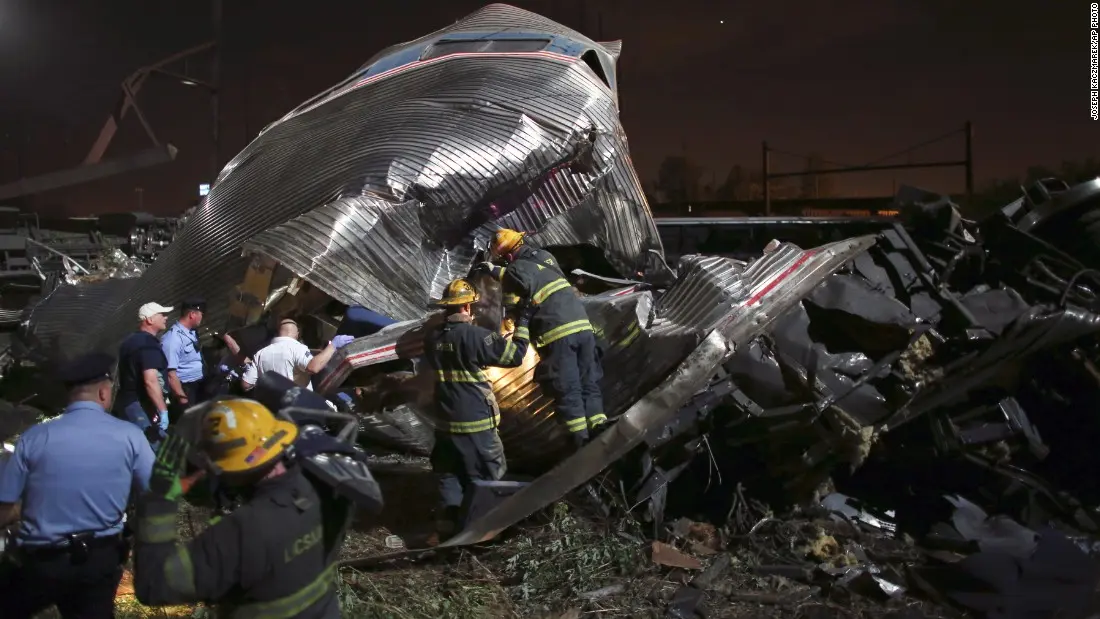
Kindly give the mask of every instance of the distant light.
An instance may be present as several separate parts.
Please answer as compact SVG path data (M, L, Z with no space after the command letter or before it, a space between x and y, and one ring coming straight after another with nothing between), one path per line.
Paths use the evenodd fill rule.
M209 194L211 186L209 183L201 183L199 186L199 196L202 197L206 196Z
M720 20L719 22L720 24L724 24L724 20Z
M182 79L181 78L180 83L186 86L197 86L200 85L196 82L192 80L188 79Z

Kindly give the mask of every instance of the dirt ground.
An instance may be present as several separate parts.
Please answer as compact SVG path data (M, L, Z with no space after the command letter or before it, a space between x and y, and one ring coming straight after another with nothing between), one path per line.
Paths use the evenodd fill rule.
M908 596L893 600L854 594L845 588L804 582L768 571L792 572L797 559L840 565L851 559L847 549L854 541L828 523L808 521L768 523L752 536L737 540L707 525L692 526L692 533L671 542L676 550L662 549L659 561L696 563L681 568L655 564L653 547L633 520L591 518L585 509L560 502L486 545L344 570L339 585L343 617L393 619L542 618L546 619L695 617L740 619L870 617L905 619L952 617L960 615ZM392 553L398 539L409 547L418 547L433 527L434 480L424 463L406 463L378 466L376 474L387 500L385 511L377 517L362 516L355 521L342 554L344 560ZM208 617L210 611L201 607L146 608L135 601L128 573L118 591L115 617ZM704 588L696 614L666 614L672 601L689 590L687 583L719 562L721 575ZM200 531L209 517L204 510L185 506L179 513L180 536L188 537ZM868 553L904 560L908 549L899 541L872 548L866 538L859 540Z
M826 521L766 522L754 536L734 540L712 527L691 525L692 533L672 543L698 565L682 568L654 564L653 547L634 520L594 518L589 510L562 502L536 515L489 544L346 570L341 581L344 616L384 619L511 617L577 618L678 617L667 613L669 605L693 578L716 563L722 563L721 575L706 587L696 616L719 618L889 617L898 618L949 617L957 614L913 598L864 597L845 588L800 583L781 575L761 573L760 567L813 563L842 565L853 561L852 552L902 562L915 558L915 551L902 541L878 540ZM398 537L408 547L416 549L433 529L431 511L436 495L434 479L423 462L373 467L387 501L383 515L358 519L344 550L344 558L370 557L393 552Z

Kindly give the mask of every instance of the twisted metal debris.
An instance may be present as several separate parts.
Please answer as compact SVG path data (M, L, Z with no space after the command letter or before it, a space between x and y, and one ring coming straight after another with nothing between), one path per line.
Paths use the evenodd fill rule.
M619 46L601 44L531 12L500 4L489 6L432 35L384 50L339 85L311 99L268 127L224 168L207 198L169 248L141 278L107 286L87 285L81 293L52 295L33 310L28 333L50 350L60 338L71 355L87 349L110 349L126 334L137 306L153 298L169 302L194 294L208 298L207 323L222 324L229 318L231 300L250 262L241 249L271 258L338 301L363 305L401 321L424 317L426 303L449 279L466 274L493 228L505 226L531 231L533 241L545 245L591 244L602 249L607 261L623 273L655 274L663 267L651 263L649 251L662 248L618 121L615 68ZM82 307L82 322L70 321L78 302ZM95 333L87 333L80 324L102 325Z

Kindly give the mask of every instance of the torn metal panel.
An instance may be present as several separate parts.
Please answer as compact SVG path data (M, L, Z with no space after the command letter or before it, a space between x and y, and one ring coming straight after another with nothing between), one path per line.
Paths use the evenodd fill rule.
M533 242L546 246L589 243L602 249L609 262L623 274L650 273L663 268L648 252L662 246L629 154L615 99L614 59L604 47L538 15L504 5L491 5L425 38L386 50L343 83L299 107L268 128L225 167L204 203L194 213L174 242L124 296L105 298L103 303L81 304L82 322L68 320L73 308L57 298L34 313L35 328L63 335L74 348L111 349L133 325L130 318L141 304L154 299L168 304L194 294L208 299L207 324L218 327L228 319L231 297L249 262L241 247L276 259L326 293L401 320L426 315L426 304L450 279L466 274L492 230L501 225L529 231ZM450 53L448 35L484 44L484 49ZM539 49L510 45L520 41L545 41ZM81 326L90 323L102 326L92 334Z
M376 196L367 195L337 200L303 215L285 224L262 232L245 243L245 250L269 256L301 277L312 282L332 297L346 304L370 307L399 321L421 317L425 312L429 291L427 283L430 279L424 270L427 260L439 260L444 252L440 248L434 257L427 255L430 241L420 224L420 204L416 200L396 204Z
M590 479L642 441L647 428L662 422L664 417L674 414L679 405L705 384L711 372L730 351L731 344L719 331L712 331L699 347L659 386L633 405L613 426L579 451L499 505L483 517L441 545L446 546L458 546L487 541L509 526L547 506L568 492Z
M773 251L748 266L743 273L743 284L734 306L691 354L659 385L635 403L607 430L590 443L505 501L442 545L459 546L491 539L509 526L543 508L593 477L641 443L652 429L668 423L687 400L706 385L720 364L739 346L755 336L844 263L874 244L872 236L832 244L815 250L791 252Z
M727 258L689 257L677 282L654 303L652 293L628 288L582 299L603 348L604 377L602 384L605 411L612 419L630 407L639 395L658 385L698 344L709 330L724 325L733 315L751 314L753 327L764 328L773 316L760 304L766 295L773 293L777 282L789 278L797 281L823 265L835 266L873 244L872 236L806 251L785 243L750 264ZM500 432L512 470L541 471L557 462L569 450L568 437L554 416L553 403L533 379L539 358L532 348L519 368L487 368L502 416ZM354 370L400 359L414 359L422 353L422 337L428 327L412 321L354 341L333 358L331 371L320 387L328 391L342 384ZM410 406L427 420L436 415L430 397L434 373L424 371L415 381L402 385Z
M96 333L88 327L97 324L95 317L122 312L132 292L141 280L137 278L109 279L103 281L70 285L63 284L56 287L36 304L27 308L24 315L25 328L23 336L34 351L47 358L58 359L75 356L92 349ZM136 321L137 311L136 306L132 311L116 318L132 329Z

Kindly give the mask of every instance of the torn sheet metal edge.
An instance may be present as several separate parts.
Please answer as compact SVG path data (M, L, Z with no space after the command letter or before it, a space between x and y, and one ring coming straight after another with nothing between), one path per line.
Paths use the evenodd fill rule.
M324 379L317 388L319 392L326 393L342 384L351 372L358 368L387 362L409 357L402 355L402 342L410 333L426 323L426 319L416 319L388 326L373 334L354 340L335 354L330 364L337 366Z
M580 277L591 279L610 284L614 284L624 286L632 286L644 283L636 280L616 278L597 275L579 268L571 270L571 274Z
M609 464L620 458L643 439L647 428L678 409L679 405L706 384L710 374L732 349L732 345L719 331L713 331L703 342L663 383L640 399L608 430L555 468L500 504L465 530L445 542L440 546L461 546L490 540L506 528L546 506L599 473Z
M717 367L740 345L759 334L775 319L848 260L874 245L874 236L864 236L805 251L783 269L754 286L747 301L734 309L724 323L708 335L671 375L627 410L611 428L550 471L498 505L483 517L440 546L446 547L466 545L490 540L506 528L552 503L593 477L641 443L650 429L667 423L687 400L705 386Z
M326 393L342 384L355 369L419 355L421 351L419 347L420 342L409 334L427 323L429 316L391 325L376 333L354 340L335 354L330 362L330 367L335 366L318 387L319 391ZM594 297L624 297L637 292L638 286L629 287L606 292Z
M744 272L747 276L755 267L767 269L781 277L777 280L767 278L766 273L762 272L763 281L753 289L745 304L744 308L762 307L750 310L758 313L753 320L754 324L769 325L779 314L760 303L781 280L803 268L809 273L815 273L822 268L836 269L844 262L869 249L875 242L875 236L864 236L833 243L812 250L801 250L792 245L782 245L776 253L764 256L750 264ZM354 369L409 357L401 355L401 340L423 323L423 318L391 325L376 333L353 341L336 354L330 363L336 366L319 387L320 391L326 392L342 383ZM639 286L631 286L610 291L595 296L621 297L637 292ZM706 263L711 256L685 256L699 264ZM733 323L740 314L735 310L725 322ZM675 312L681 308L668 307L667 299L663 309ZM692 299L686 299L681 305L692 306ZM785 285L779 292L789 289ZM716 258L729 263L728 259ZM768 266L771 261L778 264Z

